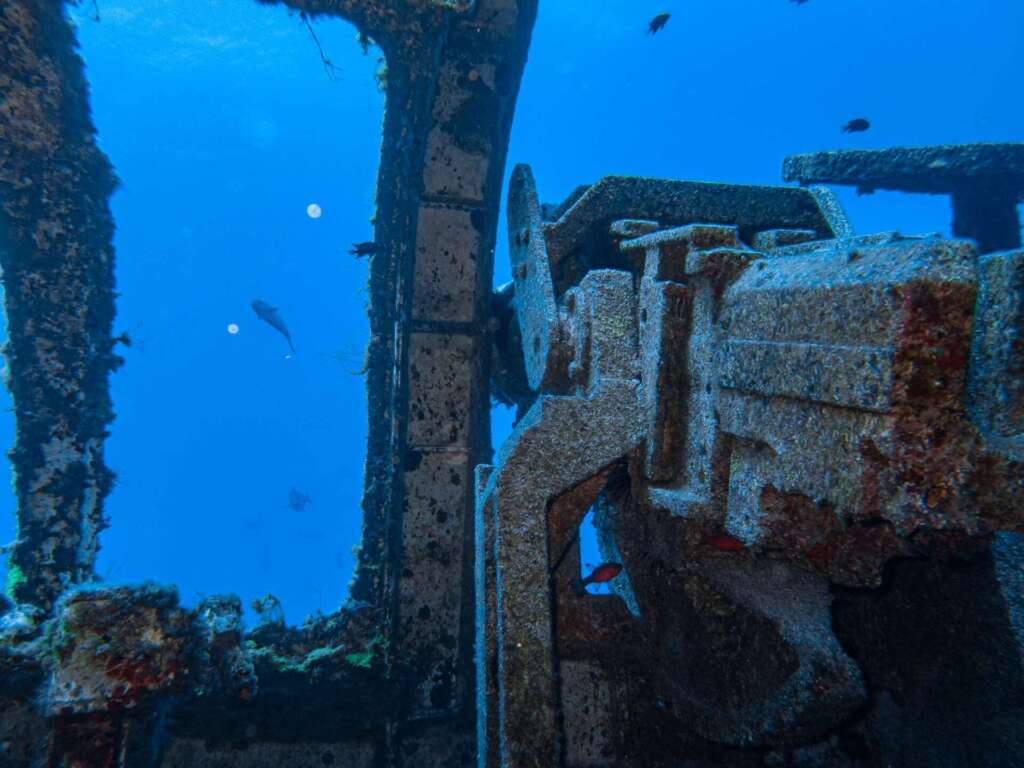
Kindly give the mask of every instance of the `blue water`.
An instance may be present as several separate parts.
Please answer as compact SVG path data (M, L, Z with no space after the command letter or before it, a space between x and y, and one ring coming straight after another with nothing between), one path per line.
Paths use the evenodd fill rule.
M270 591L282 599L289 623L343 602L361 524L360 500L366 429L365 393L359 371L366 338L366 264L345 254L349 242L371 239L383 100L374 79L377 52L364 57L349 24L319 19L313 29L337 72L330 78L307 28L285 9L238 0L99 0L99 23L89 2L74 10L100 139L123 184L111 201L117 228L118 332L125 329L136 340L112 381L116 418L106 453L120 480L106 505L113 527L104 533L98 571L110 581L152 579L179 584L183 602L193 605L201 593L236 592L246 601ZM1013 0L815 0L799 6L783 0L597 1L543 0L517 110L509 160L532 163L543 199L558 202L577 185L613 173L735 182L778 183L784 155L817 149L1024 139L1024 4ZM946 199L882 193L866 197L839 191L857 231L950 232ZM280 307L299 352L291 359L284 339L256 319L248 303L258 297ZM496 255L496 284L509 280L503 220ZM845 135L839 127L854 116L872 120L868 134ZM648 20L665 9L673 16L657 37L646 35ZM496 442L507 435L511 416L501 407L495 411ZM0 444L12 444L11 415L0 409ZM287 507L292 487L313 499L301 512ZM0 515L3 540L13 537L13 515ZM310 203L321 207L319 219L306 214ZM9 492L0 510L14 509Z

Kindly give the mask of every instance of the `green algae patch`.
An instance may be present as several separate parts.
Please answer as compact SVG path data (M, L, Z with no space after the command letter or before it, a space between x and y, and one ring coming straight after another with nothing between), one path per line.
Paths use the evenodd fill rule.
M371 668L378 650L385 650L387 647L387 640L381 633L372 638L363 651L349 653L345 655L345 659L350 665L367 669Z
M280 672L307 673L313 666L320 666L335 658L343 657L345 648L336 646L328 646L317 648L300 657L287 657L269 648L261 648L253 654L257 656L262 656L273 664Z
M328 645L310 650L302 656L290 656L282 654L278 649L266 646L259 646L251 640L246 641L246 646L253 657L260 657L271 664L280 672L305 674L317 668L329 667L333 663L342 661L350 666L368 670L372 668L378 651L386 648L387 640L379 634L373 638L360 650L353 650L351 645Z
M374 656L374 652L372 648L362 652L346 654L344 658L350 665L370 669Z
M9 565L7 579L5 588L5 592L12 600L16 600L16 592L20 586L26 583L27 579L22 569L17 565L13 563Z

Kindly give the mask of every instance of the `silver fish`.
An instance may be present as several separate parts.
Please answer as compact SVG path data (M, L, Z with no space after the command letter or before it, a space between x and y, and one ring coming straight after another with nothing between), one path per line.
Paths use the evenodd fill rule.
M279 331L287 340L293 355L297 353L292 342L290 334L277 308L261 300L252 300L251 305L258 318L266 322L272 327Z

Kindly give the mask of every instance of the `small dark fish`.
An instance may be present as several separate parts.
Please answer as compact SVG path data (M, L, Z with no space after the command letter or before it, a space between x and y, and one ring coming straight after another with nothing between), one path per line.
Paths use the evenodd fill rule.
M799 5L804 4L808 2L808 0L790 0L790 2Z
M851 133L867 131L870 127L870 123L867 119L861 118L857 118L851 120L842 128L843 132Z
M277 308L270 305L266 302L257 299L250 303L258 318L264 321L284 335L288 342L292 354L296 354L289 332Z
M140 351L145 351L145 339L138 336L137 332L143 325L140 321L131 332L127 331L123 331L111 340L111 348L115 347L120 344L127 348L137 347Z
M653 35L660 31L667 23L671 15L670 13L661 13L654 17L649 24L649 34Z
M735 537L727 534L723 534L710 537L704 542L718 551L727 552L736 552L745 549L745 545L742 541Z
M310 505L312 500L309 494L303 492L294 487L289 491L288 507L294 511L299 512L303 511Z
M284 625L284 616L283 607L279 599L270 593L260 598L253 600L250 604L251 609L259 616L259 623L263 625Z
M349 251L350 254L355 256L358 258L375 254L378 249L378 245L374 242L369 241L365 242L355 243Z
M606 583L612 580L620 574L623 569L622 563L603 563L596 568L586 577L582 579L574 581L573 585L574 589L578 595L582 595L589 584L597 584Z

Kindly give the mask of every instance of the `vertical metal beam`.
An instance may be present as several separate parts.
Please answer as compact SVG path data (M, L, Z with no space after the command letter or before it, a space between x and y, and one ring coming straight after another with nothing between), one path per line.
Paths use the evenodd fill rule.
M18 535L10 550L7 592L17 601L48 609L64 588L92 577L100 529L104 527L103 502L113 481L103 459L103 442L113 416L108 389L108 374L122 362L113 352L114 280L113 225L107 200L117 184L108 160L95 144L82 61L75 53L76 40L60 0L9 0L0 7L0 58L5 72L0 84L0 246L8 335L6 347L7 381L15 406L16 432L11 458L17 504Z
M396 446L403 461L403 493L397 641L403 655L413 665L409 715L415 719L457 716L470 724L473 716L473 618L474 466L490 459L490 409L487 322L500 194L512 116L536 9L534 0L480 0L472 16L454 18L442 49L423 164L410 288L405 317L399 320L408 341L403 373L407 395L404 443Z

